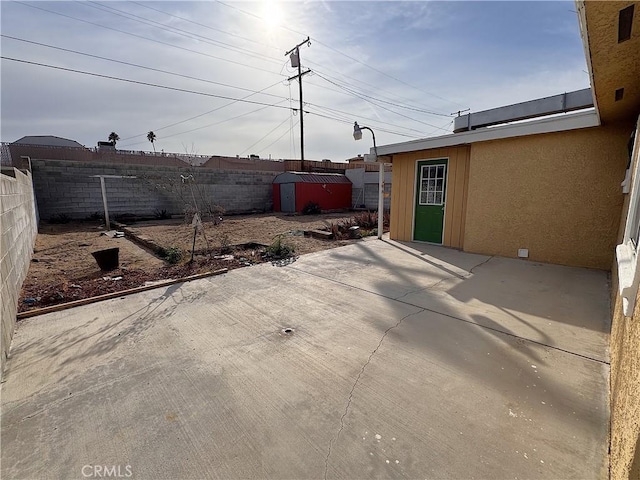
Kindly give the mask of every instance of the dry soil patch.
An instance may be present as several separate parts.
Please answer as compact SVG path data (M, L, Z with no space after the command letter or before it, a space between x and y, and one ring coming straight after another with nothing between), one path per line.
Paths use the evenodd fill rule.
M19 312L143 286L147 282L187 276L223 268L233 269L265 261L262 248L236 246L251 243L270 245L278 235L283 235L283 241L295 247L295 256L352 243L357 240L326 241L302 236L304 230L324 228L331 222L337 222L350 216L343 214L331 214L307 216L291 216L275 214L228 216L219 225L204 221L204 233L197 234L196 251L204 254L196 255L194 264L188 263L193 239L193 229L187 221L169 220L141 222L128 226L137 235L146 236L165 248L176 247L184 252L182 261L175 265L170 265L150 251L125 238L110 238L102 234L106 230L97 222L76 222L65 224L44 224L40 226L31 265L19 299ZM91 253L96 251L118 246L120 265L118 269L108 272L101 271ZM224 258L217 258L223 245L231 249Z

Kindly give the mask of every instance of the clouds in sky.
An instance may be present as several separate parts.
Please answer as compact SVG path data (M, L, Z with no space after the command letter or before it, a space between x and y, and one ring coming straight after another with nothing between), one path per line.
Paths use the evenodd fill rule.
M2 56L6 57L196 92L189 93L80 74L2 59L1 140L11 142L25 135L55 135L72 139L91 147L115 130L121 138L118 148L151 150L145 134L152 129L157 135L156 148L168 151L232 156L254 154L276 158L299 158L298 83L286 79L296 74L284 53L310 35L312 44L301 48L303 68L312 70L303 80L304 92L305 158L340 160L368 151L370 139L355 143L351 135L353 120L374 128L379 145L451 132L449 113L466 108L476 111L587 87L589 81L573 2L345 2L323 1L291 2L147 2L83 1L79 2L1 2ZM56 49L21 41L15 38L52 46Z

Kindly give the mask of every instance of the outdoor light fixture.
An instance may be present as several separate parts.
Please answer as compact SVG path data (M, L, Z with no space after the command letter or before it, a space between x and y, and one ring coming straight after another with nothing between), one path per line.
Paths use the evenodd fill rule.
M361 140L362 138L362 132L361 128L356 121L354 124L354 129L353 136L356 141Z
M379 188L378 211L378 239L382 239L383 228L384 206L384 163L379 163ZM373 140L373 145L376 162L378 161L378 155L375 134L371 128L365 126L361 127L357 122L354 122L353 138L357 141L362 139L362 130L367 130L371 132Z

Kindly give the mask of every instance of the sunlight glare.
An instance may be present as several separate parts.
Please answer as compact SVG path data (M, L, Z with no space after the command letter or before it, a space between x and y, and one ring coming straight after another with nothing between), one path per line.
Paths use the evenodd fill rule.
M264 0L263 2L262 17L266 23L267 27L271 30L275 29L282 25L284 18L284 13L280 2L273 0Z

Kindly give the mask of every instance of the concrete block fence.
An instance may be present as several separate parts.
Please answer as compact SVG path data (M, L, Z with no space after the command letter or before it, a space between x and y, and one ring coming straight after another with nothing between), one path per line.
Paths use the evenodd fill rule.
M0 369L4 371L5 363L15 328L19 294L21 286L27 274L32 256L37 230L37 222L31 177L30 173L24 174L14 168L3 170L0 176L0 299L1 303L0 314L1 333L0 338Z
M193 175L193 187L196 200L202 209L205 203L222 206L228 213L241 213L255 211L268 211L272 209L272 182L278 172L209 169L200 167L156 166L152 168L145 165L117 165L92 162L88 163L60 160L32 160L33 178L40 218L46 221L62 214L74 219L86 218L95 213L103 213L100 179L95 175L130 176L137 178L105 178L105 183L110 216L121 214L148 215L164 210L171 214L183 214L186 206L193 204L190 179L183 181L182 177Z
M377 211L378 207L379 191L379 172L366 171L363 167L359 169L348 169L345 173L352 183L352 206L356 207L360 207L364 206L365 209ZM388 211L390 207L392 180L392 175L390 171L385 171L385 189L384 208ZM367 163L367 167L372 166ZM373 167L379 167L374 164Z

